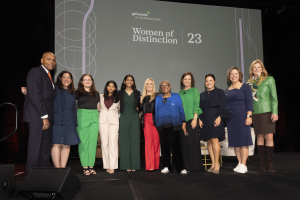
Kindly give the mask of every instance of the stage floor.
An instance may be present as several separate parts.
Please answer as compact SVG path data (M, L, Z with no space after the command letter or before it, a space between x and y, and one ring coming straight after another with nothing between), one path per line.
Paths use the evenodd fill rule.
M274 164L277 173L264 173L259 171L259 161L257 155L251 157L247 165L249 172L245 174L239 174L232 171L237 163L236 158L232 157L223 157L224 162L219 175L210 174L205 171L195 172L191 172L186 175L182 175L175 173L161 174L159 170L152 172L148 172L144 170L133 172L129 172L116 170L114 174L108 174L102 167L102 160L97 158L95 168L98 175L83 176L79 158L70 158L67 166L72 168L79 178L82 184L82 187L75 197L74 200L96 200L100 199L107 200L137 200L164 200L168 199L179 200L205 199L214 200L226 199L235 200L267 200L300 199L300 152L290 152L288 153L275 153ZM10 200L19 200L26 199L17 192L24 179L27 174L22 174L15 177L16 184L15 190ZM16 172L20 172L25 170L25 163L21 162L14 162L16 165Z

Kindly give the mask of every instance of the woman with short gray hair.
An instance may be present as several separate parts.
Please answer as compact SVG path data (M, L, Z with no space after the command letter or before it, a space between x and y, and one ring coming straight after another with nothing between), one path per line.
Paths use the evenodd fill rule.
M156 97L155 110L155 117L156 125L157 129L160 133L161 149L163 170L161 170L161 173L169 173L169 171L172 171L171 162L171 151L172 153L173 159L177 172L183 174L187 174L187 172L184 168L181 146L180 131L182 127L185 122L185 116L180 95L175 93L171 93L171 83L167 80L162 80L159 84L161 90L163 94Z

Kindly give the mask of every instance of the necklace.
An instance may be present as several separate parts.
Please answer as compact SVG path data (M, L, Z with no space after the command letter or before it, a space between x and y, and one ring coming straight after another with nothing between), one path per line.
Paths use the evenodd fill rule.
M240 83L236 84L236 86L231 85L230 87L233 89L239 89L239 87L241 83L239 82Z
M169 98L171 95L171 93L169 93L168 96L163 95L162 97L165 98Z

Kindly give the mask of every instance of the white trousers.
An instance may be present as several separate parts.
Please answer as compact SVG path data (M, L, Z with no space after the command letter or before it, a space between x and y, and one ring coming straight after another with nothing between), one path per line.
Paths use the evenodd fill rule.
M118 167L118 136L119 124L112 124L107 121L108 122L99 124L100 128L100 134L102 151L103 167L105 169L117 169Z

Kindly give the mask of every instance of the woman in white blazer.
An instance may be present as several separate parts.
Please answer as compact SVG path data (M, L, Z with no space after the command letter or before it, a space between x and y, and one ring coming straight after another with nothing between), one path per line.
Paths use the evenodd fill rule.
M118 169L118 142L119 120L119 113L118 115L120 104L119 97L117 91L117 84L112 79L106 83L104 90L104 94L100 94L100 110L99 125L101 141L102 150L103 166L104 169L107 169L107 172L111 174L114 173L114 169Z

